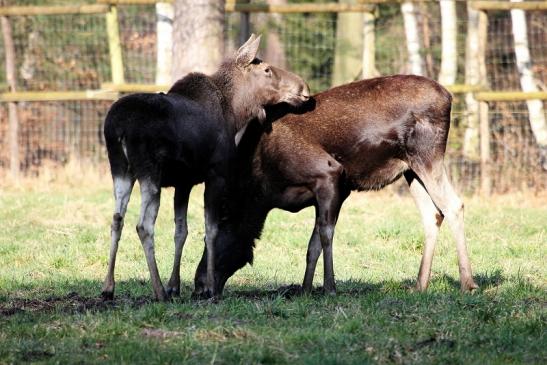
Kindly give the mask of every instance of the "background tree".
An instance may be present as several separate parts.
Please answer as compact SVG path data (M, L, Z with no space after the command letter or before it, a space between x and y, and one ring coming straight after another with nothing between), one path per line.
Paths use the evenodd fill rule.
M416 17L415 5L410 1L406 1L401 4L401 12L402 12L408 52L409 72L416 75L424 75L423 60L420 53L421 47L418 30L418 23Z
M444 85L451 85L455 83L457 74L457 23L456 4L454 0L441 0L439 4L441 13L442 41L442 46L441 67L439 75L439 82Z
M536 92L538 89L533 73L530 52L528 44L527 27L525 12L519 9L511 10L512 29L517 67L519 74L521 87L524 92ZM529 113L529 119L531 128L537 143L541 151L543 160L542 163L543 169L547 170L547 127L542 100L527 100L527 105ZM522 0L510 0L513 2L519 2Z
M336 39L334 63L332 81L332 86L343 84L360 78L362 71L363 28L363 14L355 12L353 13L346 13L342 12L337 15ZM350 0L339 0L340 3L353 3L356 1Z
M170 84L172 72L172 54L173 48L172 35L174 11L173 4L164 2L155 4L157 21L156 26L156 35L157 43L156 50L157 54L156 71L156 84Z
M197 71L209 74L213 73L218 67L223 58L224 48L224 0L175 0L174 7L173 36L173 51L172 74L173 81L178 79L188 73Z
M484 57L486 46L486 32L487 22L486 15L472 7L470 3L467 3L468 24L466 44L465 67L465 83L469 85L484 85L486 78L486 67L484 63ZM479 158L479 118L480 104L474 97L473 93L467 93L465 97L466 109L466 128L464 133L463 148L463 154L466 159L477 161Z

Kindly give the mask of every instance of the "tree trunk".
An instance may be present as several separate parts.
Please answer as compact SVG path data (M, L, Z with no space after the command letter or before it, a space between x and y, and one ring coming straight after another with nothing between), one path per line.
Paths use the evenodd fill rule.
M466 43L465 70L465 83L469 85L480 85L485 86L486 80L485 52L486 42L487 21L486 14L472 8L470 3L467 4L468 20L468 27ZM467 93L465 97L466 107L466 129L464 133L463 150L464 157L470 160L478 161L480 156L479 141L479 126L480 106L479 102L475 99L473 93Z
M171 83L172 67L172 50L173 52L172 41L173 20L174 12L173 5L170 3L156 3L156 11L157 21L156 25L157 51L156 76L156 84L166 85Z
M224 1L220 0L175 0L173 30L173 52L172 75L173 82L190 72L202 72L206 74L215 73L223 58L224 48Z
M373 13L365 12L363 15L363 45L362 68L362 78L364 79L379 76L379 72L376 68L375 61L375 16Z
M442 52L441 67L439 75L439 82L444 85L452 85L455 83L457 75L457 61L458 57L457 52L457 23L456 4L454 0L440 0L442 38Z
M274 30L270 30L267 35L267 43L266 48L264 53L264 57L266 61L278 67L287 68L287 62L285 54L285 50L284 45L278 32ZM282 23L283 19L280 14L276 14L272 13L271 16L273 22L277 25ZM270 0L269 3L276 5L282 5L287 4L287 0Z
M415 5L410 1L406 1L401 4L401 11L403 15L404 26L406 37L408 56L409 68L410 74L423 75L423 61L420 52L421 46L418 31L418 23L416 18Z
M362 55L363 41L362 37L363 29L363 17L362 13L338 13L337 18L336 41L332 84L333 86L343 84L360 78L362 71ZM340 0L339 3L352 3L355 1L349 0Z
M12 177L16 182L19 178L20 167L19 144L18 140L19 132L19 124L17 103L13 102L8 102L9 136L10 172ZM10 92L16 92L16 75L15 54L15 50L12 33L11 25L8 18L3 15L0 19L3 37L5 56L6 79Z
M524 11L519 9L511 9L512 28L517 66L520 78L521 87L524 92L532 92L539 91L533 74L531 57L528 44L526 19ZM547 171L547 127L542 100L528 100L527 103L531 128L542 154L543 162L542 160L543 168ZM513 2L520 2L520 0L510 0Z

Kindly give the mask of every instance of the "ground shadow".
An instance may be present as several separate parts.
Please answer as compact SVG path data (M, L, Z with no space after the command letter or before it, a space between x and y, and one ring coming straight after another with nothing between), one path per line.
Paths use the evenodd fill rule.
M14 297L5 292L0 298L0 316L6 317L21 313L37 314L49 312L78 313L93 311L99 312L124 308L138 308L155 303L148 282L144 280L133 279L117 283L117 291L113 300L104 300L100 295L101 281L82 280L71 283L47 283L42 286L38 283L31 285L22 285L15 290L18 294ZM302 295L320 298L325 296L322 287L315 287L311 293L302 293L300 285L294 285L282 286L276 289L267 289L245 286L228 285L222 300L240 299L255 300L272 300L278 298L289 300ZM414 291L415 278L398 281L385 281L374 283L353 280L337 281L337 292L339 296L361 296L376 293ZM494 272L479 273L474 276L480 290L500 285L506 281L500 269ZM456 291L461 287L458 280L448 275L442 275L432 279L431 287L447 287ZM205 303L209 301L195 300L190 297L191 287L190 283L185 283L181 297L173 298L172 303L183 303L188 302ZM43 296L39 294L44 292L63 293L67 294ZM439 293L434 289L429 291Z

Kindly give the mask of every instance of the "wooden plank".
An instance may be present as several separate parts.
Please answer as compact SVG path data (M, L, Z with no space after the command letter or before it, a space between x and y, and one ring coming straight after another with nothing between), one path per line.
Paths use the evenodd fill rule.
M92 4L90 5L77 5L55 6L10 6L0 7L0 16L17 16L40 15L52 15L75 14L94 14L107 13L109 10L109 6L104 4Z
M532 10L547 10L547 1L529 1L517 3L506 1L486 1L482 0L480 1L471 1L470 6L478 10L509 10L513 9Z
M97 0L96 2L101 4L120 5L154 5L159 2L162 2L171 3L175 1L171 0Z
M113 5L110 10L106 15L106 23L109 47L111 70L111 75L113 83L119 84L124 83L124 70L122 52L118 21L117 8Z
M459 93L463 93L474 92L484 90L484 87L477 85L458 84L455 84L451 85L443 85L446 89L452 93L456 94Z
M101 89L119 92L125 93L144 92L151 92L149 93L158 92L165 92L170 89L170 85L145 84L133 83L113 84L115 83L101 83Z
M384 2L381 0L366 0L356 4L340 4L335 2L329 3L322 3L280 4L276 5L272 4L257 4L239 3L236 1L225 1L225 12L256 12L279 13L302 13L325 12L370 12L374 9L372 4ZM98 3L116 5L154 5L159 0L97 0ZM160 0L163 2L171 2L174 0ZM371 3L366 4L362 2Z
M83 91L61 91L55 92L47 91L13 92L0 93L0 102L34 101L59 101L82 100L115 100L120 96L117 92L109 90L87 90Z
M536 92L506 91L483 91L475 93L475 99L481 101L491 101L489 102L498 101L515 101L538 100L547 100L547 92L543 91Z
M372 12L374 9L374 5L368 4L354 4L332 3L310 3L288 4L281 4L277 5L271 4L241 4L227 3L225 7L225 12L255 12L278 13L303 13L340 12Z

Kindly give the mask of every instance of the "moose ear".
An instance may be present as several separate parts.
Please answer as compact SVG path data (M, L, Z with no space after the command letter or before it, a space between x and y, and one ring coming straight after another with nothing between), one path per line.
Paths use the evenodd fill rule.
M240 47L236 54L236 61L237 65L242 66L246 66L250 64L255 58L258 51L259 45L260 45L261 35L257 36L254 34L252 34L247 42Z

